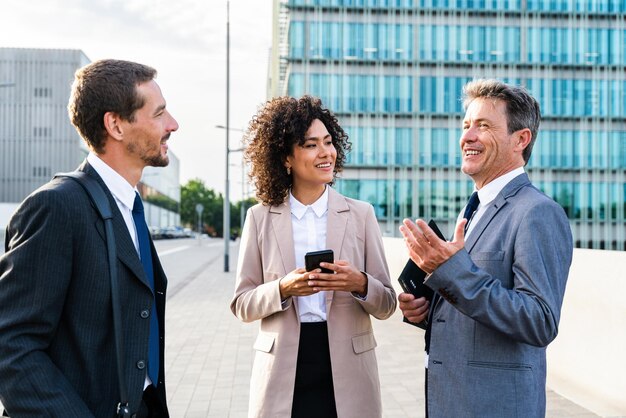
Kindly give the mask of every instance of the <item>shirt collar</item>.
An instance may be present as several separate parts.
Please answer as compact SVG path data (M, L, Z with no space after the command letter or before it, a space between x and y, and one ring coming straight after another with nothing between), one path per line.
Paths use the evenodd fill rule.
M495 179L487 184L482 188L478 192L478 196L480 201L480 205L484 206L492 202L508 183L518 176L525 172L524 167L522 166L511 171Z
M302 219L308 208L311 208L318 218L320 218L327 212L328 208L328 186L326 186L324 192L313 204L309 205L305 205L300 202L295 198L290 189L289 196L289 202L292 214L298 219Z
M120 202L130 210L132 211L135 197L136 189L129 184L128 181L96 155L92 151L87 155L87 160L100 176L113 196Z

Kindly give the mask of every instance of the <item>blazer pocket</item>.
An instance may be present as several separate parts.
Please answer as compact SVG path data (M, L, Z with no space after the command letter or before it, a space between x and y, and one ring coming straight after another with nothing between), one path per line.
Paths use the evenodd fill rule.
M499 370L520 371L531 371L533 367L529 364L519 363L509 363L495 362L473 361L468 361L468 366L482 368Z
M275 340L274 336L262 333L259 333L253 347L256 350L268 353L270 353L273 347Z
M377 345L373 332L374 331L370 331L365 333L357 335L352 337L352 341L353 349L356 354L360 354L367 351L374 349Z
M503 251L495 251L491 252L481 252L471 253L471 257L473 261L500 261L504 259L504 255L506 253Z

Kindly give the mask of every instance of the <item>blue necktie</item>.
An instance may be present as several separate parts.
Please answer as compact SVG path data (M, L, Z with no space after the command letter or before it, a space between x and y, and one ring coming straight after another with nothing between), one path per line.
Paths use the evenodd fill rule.
M480 202L477 192L473 192L469 199L464 212L463 218L467 219L467 222L465 226L464 231L466 233L469 226L471 220Z
M154 280L153 267L148 230L144 215L144 208L140 196L136 192L132 214L138 237L141 262L154 296ZM153 295L152 309L150 315L149 349L148 358L148 376L156 388L159 374L159 331L157 314L156 309L156 302Z

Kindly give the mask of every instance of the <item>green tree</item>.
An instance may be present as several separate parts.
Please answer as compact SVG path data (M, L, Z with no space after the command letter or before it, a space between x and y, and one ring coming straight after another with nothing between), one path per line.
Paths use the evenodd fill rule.
M202 232L207 232L210 236L219 237L223 237L223 206L224 200L223 195L207 188L202 180L198 179L192 179L181 187L181 222L186 226L196 230L198 222L196 208L197 203L203 204L203 209L201 221L202 227ZM241 201L236 204L230 204L230 214L231 234L240 235L240 209ZM244 202L245 208L249 207L255 203L251 198Z
M243 203L244 215L245 216L247 209L248 209L257 203L257 200L253 198L249 198L242 201L239 201L234 204L234 206L231 206L231 231L237 236L241 236L241 208Z

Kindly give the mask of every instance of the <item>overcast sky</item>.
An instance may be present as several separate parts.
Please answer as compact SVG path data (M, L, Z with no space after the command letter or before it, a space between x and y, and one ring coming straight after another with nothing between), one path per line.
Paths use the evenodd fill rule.
M181 127L170 139L170 146L181 162L181 183L195 177L204 180L208 187L224 192L225 132L214 125L225 125L226 70L226 0L0 0L0 47L59 48L81 49L91 61L104 58L126 59L150 65L158 69L157 79L169 108ZM230 120L232 129L244 129L259 105L265 101L271 37L272 0L230 0L230 65L231 69ZM233 153L231 159L231 192L234 201L241 198L241 153ZM231 148L240 148L241 132L231 131Z

